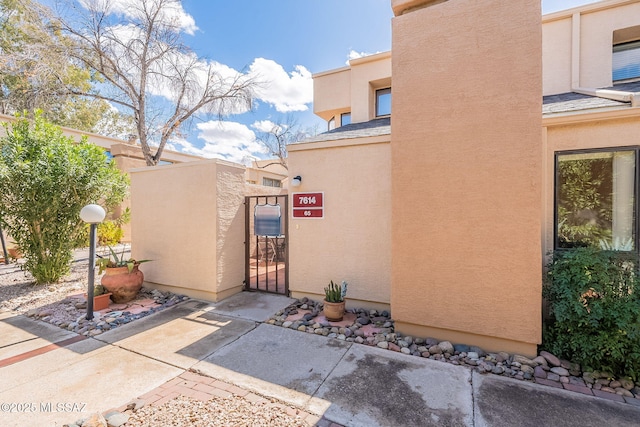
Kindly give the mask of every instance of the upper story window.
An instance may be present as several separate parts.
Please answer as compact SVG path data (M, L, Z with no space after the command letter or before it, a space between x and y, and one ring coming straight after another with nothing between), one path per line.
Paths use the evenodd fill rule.
M391 115L391 88L382 89L376 90L376 117Z
M339 125L344 126L350 124L351 124L351 113L345 113L341 114L341 124Z
M640 40L618 44L613 46L613 65L612 69L613 73L613 81L615 82L632 79L640 78Z
M280 180L264 177L263 178L263 186L274 187L281 187L281 182Z

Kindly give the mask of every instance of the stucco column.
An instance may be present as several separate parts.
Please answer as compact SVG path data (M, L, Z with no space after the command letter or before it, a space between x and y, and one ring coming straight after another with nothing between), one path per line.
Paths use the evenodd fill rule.
M503 350L532 355L541 339L541 209L542 155L541 114L542 88L541 13L539 0L508 2L502 0L408 1L393 0L392 87L392 278L391 309L398 331L481 346L488 350Z

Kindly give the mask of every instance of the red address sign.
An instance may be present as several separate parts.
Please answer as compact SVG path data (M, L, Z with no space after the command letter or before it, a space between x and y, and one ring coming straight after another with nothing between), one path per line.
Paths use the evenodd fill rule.
M322 208L300 209L302 208L298 209L294 209L293 212L293 217L296 218L322 218L324 217L323 213L323 209Z
M323 192L315 192L313 193L292 193L293 201L293 208L323 208Z

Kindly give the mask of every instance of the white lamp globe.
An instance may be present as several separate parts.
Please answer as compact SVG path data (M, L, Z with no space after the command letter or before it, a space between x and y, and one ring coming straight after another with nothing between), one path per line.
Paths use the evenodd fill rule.
M90 224L94 224L99 223L103 221L106 215L105 210L100 205L94 204L90 204L83 207L80 212L80 218L85 222Z

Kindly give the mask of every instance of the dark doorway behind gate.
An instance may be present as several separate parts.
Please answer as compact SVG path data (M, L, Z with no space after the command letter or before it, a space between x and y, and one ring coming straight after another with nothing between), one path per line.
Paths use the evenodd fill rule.
M287 239L288 221L288 195L278 195L276 196L250 196L245 198L245 290L256 291L289 295L288 276L288 243Z

